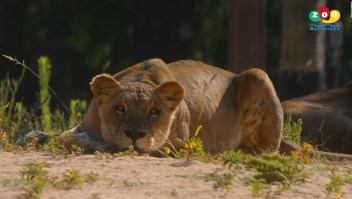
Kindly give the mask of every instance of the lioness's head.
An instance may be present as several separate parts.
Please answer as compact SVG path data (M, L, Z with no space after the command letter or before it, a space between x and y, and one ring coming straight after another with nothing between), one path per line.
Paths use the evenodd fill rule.
M92 81L91 86L96 102L98 105L102 136L107 143L116 145L119 150L123 150L133 145L143 152L147 153L155 150L161 147L169 136L170 128L174 118L174 114L183 98L185 93L184 89L179 83L172 81L163 83L156 87L144 83L134 82L124 84L116 80L111 75L103 74L95 77Z

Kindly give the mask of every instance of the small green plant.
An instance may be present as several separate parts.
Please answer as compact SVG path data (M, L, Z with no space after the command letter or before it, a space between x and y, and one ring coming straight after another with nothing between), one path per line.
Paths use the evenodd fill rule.
M112 159L117 157L128 156L132 157L137 156L138 156L138 152L135 149L133 145L130 145L128 148L128 150L116 153L110 154L112 153L101 152L99 151L95 151L95 157L97 157L99 159Z
M299 161L300 161L305 164L310 164L312 160L311 157L311 153L314 149L313 146L305 142L304 141L302 148L292 153L292 156Z
M100 179L99 174L96 173L91 171L87 176L86 174L84 181L90 184L91 184L98 181Z
M227 173L219 174L216 172L208 174L204 177L206 181L211 181L215 184L213 184L213 189L217 190L219 189L229 191L232 187L233 181L233 177L234 177L232 173Z
M101 159L112 159L115 157L110 153L108 153L97 151L96 150L94 154L96 158Z
M250 180L249 183L250 188L249 188L252 193L253 196L257 197L261 195L264 190L268 188L268 184L264 184L266 183L261 179L256 179L254 178Z
M69 122L70 120L69 126L72 127L76 125L77 125L77 120L81 121L83 120L83 116L87 109L87 101L85 100L81 100L75 99L77 100L71 100L70 103L70 113Z
M128 148L128 150L122 152L116 153L113 154L114 157L128 156L132 157L134 156L138 156L138 153L135 149L133 145L130 145Z
M302 144L301 143L301 138L302 126L303 124L302 119L298 119L295 123L292 119L292 117L291 113L288 113L286 117L286 119L284 123L283 134L284 137L289 140L293 142L298 145Z
M175 153L175 157L179 159L185 159L189 161L194 160L202 160L204 159L206 154L205 153L204 149L203 142L198 136L199 133L202 127L203 126L199 126L194 136L184 141L184 142L181 148L178 152Z
M25 108L22 103L17 102L16 104L15 102L15 106L16 120L17 118L16 125L16 130L19 129L26 129L25 118L23 117L27 112Z
M344 184L345 186L344 179L340 176L338 175L333 173L333 174L329 176L330 181L326 186L325 188L329 195L330 194L333 192L338 195L341 195L342 193L342 188Z
M231 169L232 168L238 169L242 169L243 165L247 162L246 161L252 156L248 154L243 154L241 150L236 150L238 151L232 150L228 151L226 151L224 152L219 154L217 160L221 162L226 166L227 166Z
M76 170L74 169L69 171L63 175L63 178L61 182L62 186L63 189L67 190L75 188L81 188L82 182L83 182L82 177L79 172L79 170Z
M23 188L25 192L24 197L27 198L40 198L40 196L44 189L49 186L48 179L48 171L43 169L49 166L45 163L41 163L37 164L33 163L28 163L24 168L20 170L21 175L21 179L23 180L25 184Z
M283 156L276 153L274 154L265 155L260 157L253 157L249 159L246 163L248 167L253 169L256 173L254 176L255 179L263 180L266 183L271 183L275 182L288 185L301 183L304 182L307 176L307 173L303 164L298 161L294 158L289 156Z

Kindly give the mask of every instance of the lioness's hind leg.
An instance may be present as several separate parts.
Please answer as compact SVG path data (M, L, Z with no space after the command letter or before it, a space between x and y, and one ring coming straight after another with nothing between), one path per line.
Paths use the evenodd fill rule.
M250 69L241 73L234 78L235 97L236 121L237 130L242 134L240 145L239 147L246 152L256 153L260 154L278 150L282 136L283 122L283 113L281 105L271 81L266 73L259 69Z

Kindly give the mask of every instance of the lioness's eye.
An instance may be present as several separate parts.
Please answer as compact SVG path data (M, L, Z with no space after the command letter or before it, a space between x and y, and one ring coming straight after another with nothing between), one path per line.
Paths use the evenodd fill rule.
M125 110L124 106L120 105L115 107L115 111L118 113L124 113L125 111Z
M149 113L150 117L157 117L159 115L159 111L156 109L151 109Z

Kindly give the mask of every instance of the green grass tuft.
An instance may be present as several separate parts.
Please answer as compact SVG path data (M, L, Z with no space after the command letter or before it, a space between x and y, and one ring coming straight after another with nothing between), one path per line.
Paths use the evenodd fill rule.
M236 150L238 151L232 150L228 151L226 151L222 153L219 154L217 160L221 162L225 165L229 167L229 168L242 169L242 167L251 156L250 154L243 154L241 150Z
M67 190L75 188L79 189L82 186L83 180L78 170L77 170L74 169L69 171L63 175L62 184L63 189Z
M20 169L21 177L20 183L14 183L14 185L21 186L25 193L21 195L20 198L40 198L40 196L46 188L56 188L61 190L78 189L82 187L83 183L87 183L91 184L99 180L99 174L92 172L86 175L81 175L79 171L74 169L67 172L63 174L61 178L54 176L50 176L48 171L44 169L48 167L48 163L42 162L44 163L27 163L24 167Z
M25 192L26 193L22 195L22 197L27 198L40 198L41 193L43 192L45 188L49 186L49 183L47 182L48 178L48 171L43 169L49 166L45 163L41 163L37 164L33 163L28 163L30 164L25 165L25 167L20 170L22 180L25 184L23 188Z
M337 194L342 194L342 188L345 184L344 179L340 176L336 174L333 174L329 176L330 181L326 186L325 188L329 195L330 194L333 192Z
M288 113L286 119L284 123L283 134L284 138L285 138L293 142L298 145L301 145L301 139L302 127L303 123L302 119L298 119L296 123L292 120L292 116L291 113Z
M251 191L253 196L257 197L261 195L263 191L269 187L269 185L265 183L262 179L256 179L254 178L249 181L250 191Z
M79 121L82 121L83 119L84 114L86 111L88 106L86 100L82 100L76 99L70 101L70 109L69 126L72 127L73 127L79 123Z
M305 168L303 164L299 162L294 158L290 156L283 156L279 154L269 154L271 155L266 155L259 157L253 157L249 159L246 163L248 167L253 169L255 173L254 178L262 180L267 183L273 183L273 182L290 185L293 184L293 185L301 183L305 181L308 176Z
M25 69L23 69L19 78L17 79L10 78L9 74L7 72L5 79L3 79L0 83L0 131L6 131L8 136L10 140L17 137L17 135L14 135L11 129L13 128L12 124L16 123L14 116L13 118L14 110L14 109L16 105L16 95L20 86L25 75Z
M231 173L227 173L219 174L216 172L208 174L204 177L206 181L212 181L213 183L213 189L217 190L219 189L229 191L232 187L234 175Z

